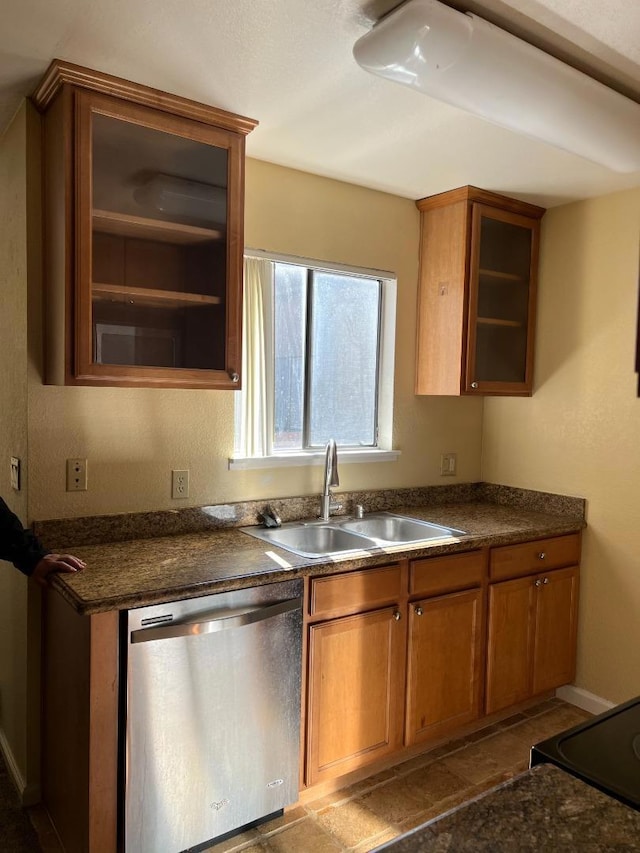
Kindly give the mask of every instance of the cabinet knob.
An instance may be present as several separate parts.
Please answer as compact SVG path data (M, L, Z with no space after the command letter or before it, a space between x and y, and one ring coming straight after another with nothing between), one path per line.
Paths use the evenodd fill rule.
M544 577L542 582L545 586L546 585L549 583L549 579L548 577Z
M401 615L400 611L396 610L393 614L393 617L395 621L400 621L401 619Z
M544 560L546 557L546 553L544 552L540 552L537 554L537 558L540 560Z
M423 614L423 608L419 606L416 606L415 609L415 614L418 616L422 616Z
M540 579L536 579L534 583L534 584L536 587L540 587L542 584L542 580Z
M473 381L472 383L471 381L471 386L473 389L477 389L478 387L478 383L477 381Z
M231 372L230 374L230 378L233 383L238 383L239 381L239 374L235 372Z

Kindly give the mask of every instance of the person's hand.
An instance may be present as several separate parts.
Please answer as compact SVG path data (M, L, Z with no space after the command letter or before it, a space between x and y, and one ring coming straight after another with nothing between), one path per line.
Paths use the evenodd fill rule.
M48 554L39 561L31 574L31 578L37 583L42 586L46 586L48 582L48 576L52 573L62 572L63 573L74 573L85 568L86 564L80 559L72 555Z

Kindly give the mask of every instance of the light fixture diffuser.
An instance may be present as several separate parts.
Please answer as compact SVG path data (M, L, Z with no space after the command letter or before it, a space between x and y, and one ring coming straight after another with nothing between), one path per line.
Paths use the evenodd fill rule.
M538 49L471 13L461 13L435 0L410 0L382 20L355 43L354 58L365 70L410 87L519 133L551 144L619 172L640 171L640 105Z

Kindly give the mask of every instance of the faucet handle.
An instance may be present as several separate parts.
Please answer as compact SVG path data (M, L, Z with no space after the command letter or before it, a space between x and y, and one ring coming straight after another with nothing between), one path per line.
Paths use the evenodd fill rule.
M282 522L276 510L269 504L268 504L259 516L266 528L276 527L277 528L282 526Z

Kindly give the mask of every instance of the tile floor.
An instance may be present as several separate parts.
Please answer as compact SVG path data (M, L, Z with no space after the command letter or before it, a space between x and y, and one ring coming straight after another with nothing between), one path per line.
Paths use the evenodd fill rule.
M332 851L364 853L476 796L526 769L531 745L587 719L590 714L556 699L552 699L461 739L452 741L420 756L302 807L296 807L280 818L208 848L206 853L328 853Z
M531 745L587 719L590 715L557 699L552 699L465 737L455 740L328 796L289 811L282 817L208 848L206 853L332 853L364 853L476 796L526 769ZM40 839L40 853L60 853L61 849L42 810L34 809L30 815Z

